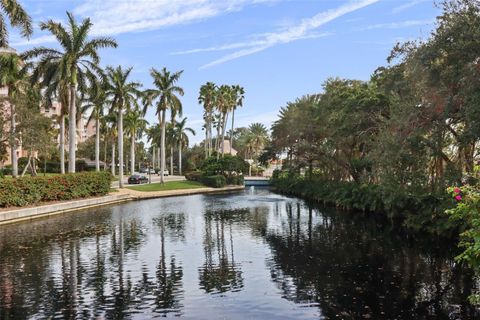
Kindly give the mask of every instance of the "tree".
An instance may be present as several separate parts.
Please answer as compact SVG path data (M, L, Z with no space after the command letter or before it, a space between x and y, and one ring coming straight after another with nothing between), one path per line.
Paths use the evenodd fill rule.
M123 167L124 163L123 158L123 142L124 138L123 127L123 115L125 111L129 111L133 109L138 110L139 108L137 100L141 95L141 91L139 89L142 85L137 82L130 82L128 79L133 68L129 68L125 70L120 66L116 68L108 67L107 70L108 86L106 91L106 95L111 101L111 112L115 112L117 115L118 144L119 164L119 187L123 189Z
M212 132L212 127L214 119L214 111L216 103L216 90L217 88L215 84L211 82L207 82L207 83L201 86L199 95L198 100L199 104L203 104L204 112L203 116L205 121L205 141L204 145L205 149L205 158L211 157L212 153L212 139L213 141Z
M267 128L263 124L259 123L253 123L248 127L249 133L247 144L248 148L252 151L255 158L257 158L266 145L269 139Z
M186 127L186 124L187 118L185 118L180 121L176 123L174 130L175 130L175 137L177 141L178 145L178 162L179 174L181 177L182 173L182 150L184 146L188 146L189 142L189 140L188 136L185 132L189 132L193 135L197 134L196 133L192 128Z
M6 15L10 21L10 25L14 27L19 27L21 30L21 36L29 38L33 32L32 21L30 17L26 12L22 6L15 0L4 0L0 2L0 48L8 48L8 30L6 24Z
M132 175L135 171L135 144L136 140L142 136L142 132L145 130L148 123L143 117L143 114L137 111L130 110L125 117L125 130L129 135L131 140L130 147L130 159L131 163L130 172Z
M71 13L67 12L68 24L67 28L61 23L49 20L40 24L41 29L49 31L56 39L60 45L63 51L42 47L34 48L24 54L25 59L39 57L41 62L57 63L62 66L61 71L62 79L64 79L69 87L69 153L68 172L75 172L76 130L77 102L76 104L77 88L80 81L87 79L94 79L99 76L102 76L103 72L99 66L100 58L98 53L99 49L109 47L117 47L117 43L113 39L101 37L90 40L88 39L92 26L90 19L84 19L79 25Z
M235 94L235 104L232 110L232 123L230 135L230 155L232 151L234 136L233 137L234 129L234 119L235 111L237 107L242 107L243 105L244 94L245 94L244 88L238 85L231 87Z
M172 113L181 109L182 105L179 96L183 96L184 90L180 87L176 85L183 71L171 73L164 67L160 72L152 68L150 73L153 79L154 84L156 88L152 89L146 91L146 105L152 105L155 101L156 115L158 116L161 130L161 139L160 148L161 154L160 169L161 183L164 184L165 156L166 121L166 111L170 109Z
M5 100L0 102L9 106L10 130L9 144L11 152L12 170L12 176L17 178L18 172L17 145L18 136L17 135L16 126L17 122L15 118L16 116L16 111L15 100L19 99L26 91L28 87L27 70L23 62L16 52L11 50L3 50L0 54L0 87L6 87L8 92Z

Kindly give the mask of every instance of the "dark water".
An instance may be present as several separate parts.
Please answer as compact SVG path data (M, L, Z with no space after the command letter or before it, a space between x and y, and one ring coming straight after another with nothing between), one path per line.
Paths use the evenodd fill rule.
M395 235L367 219L353 219L351 215L308 206L304 201L274 194L267 190L250 190L244 193L210 196L193 196L135 202L67 215L29 223L0 227L0 319L146 319L177 316L190 319L473 319L474 315L466 300L474 283L469 272L460 269L451 258L454 254L448 247L436 247Z

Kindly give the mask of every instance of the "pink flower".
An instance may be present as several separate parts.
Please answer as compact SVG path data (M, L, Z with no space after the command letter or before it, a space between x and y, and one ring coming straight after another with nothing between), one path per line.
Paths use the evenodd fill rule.
M454 190L455 193L459 194L461 191L457 186Z
M455 199L458 201L461 201L462 200L462 196L461 195L457 195L456 197L455 195Z

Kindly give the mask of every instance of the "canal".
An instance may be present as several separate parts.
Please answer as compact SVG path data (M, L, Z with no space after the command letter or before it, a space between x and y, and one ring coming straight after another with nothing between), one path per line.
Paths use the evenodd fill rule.
M415 240L395 232L375 221L308 204L300 199L281 196L266 189L252 188L240 193L217 195L200 195L133 202L8 226L0 227L0 319L148 319L160 317L180 317L188 319L473 319L474 315L466 300L475 282L470 273L454 263L454 247Z

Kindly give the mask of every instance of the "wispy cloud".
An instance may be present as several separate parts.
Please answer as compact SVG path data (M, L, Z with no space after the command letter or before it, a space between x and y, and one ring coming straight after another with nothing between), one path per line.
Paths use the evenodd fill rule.
M87 0L86 2L75 9L74 12L79 15L91 17L94 24L94 34L113 35L129 32L147 31L175 25L190 23L219 16L227 13L240 10L247 6L263 3L270 3L280 1L278 0L225 0L221 1L213 0L154 0Z
M204 69L218 65L238 58L257 53L280 44L286 44L298 40L305 39L310 37L310 32L340 17L380 1L381 0L357 0L355 1L350 1L339 7L322 12L310 18L304 19L298 24L278 32L265 34L262 39L255 40L250 43L244 43L244 42L229 44L220 47L190 50L190 52L214 51L218 50L241 49L204 65L199 68Z
M360 30L364 30L383 29L398 29L417 26L422 25L429 25L434 23L436 21L433 19L428 19L424 20L410 20L398 22L379 24L370 25L359 29Z
M419 4L431 0L410 0L403 4L394 8L393 8L392 12L396 14L411 8Z
M56 37L49 35L44 35L39 37L35 38L29 40L18 37L18 39L13 39L11 44L10 45L14 47L23 46L34 45L38 45L48 43L52 43L56 41Z

